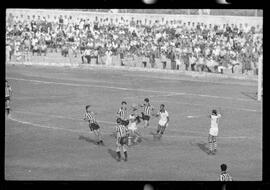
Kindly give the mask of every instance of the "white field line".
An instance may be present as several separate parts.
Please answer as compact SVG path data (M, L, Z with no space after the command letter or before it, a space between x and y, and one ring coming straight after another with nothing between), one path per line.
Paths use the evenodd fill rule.
M48 81L34 80L18 78L10 77L6 77L9 79L22 81L26 81L30 82L46 84L63 85L67 86L86 87L105 88L112 89L128 91L139 91L143 92L160 93L164 93L168 94L169 93L177 95L190 96L196 96L209 98L226 99L228 100L245 101L257 103L255 100L239 98L228 97L218 96L209 95L201 94L197 94L181 92L175 92L161 91L145 89L140 89L128 88L111 86L97 85L80 84L74 83L58 82Z
M76 133L82 133L89 132L89 130L84 130L68 129L59 127L55 127L38 124L33 123L28 121L24 121L10 117L10 121L11 120L24 124L30 125L35 127L53 129L58 130L62 130L71 132ZM197 138L201 138L205 139L205 133L189 131L184 131L187 132L202 134L200 136L188 135L165 135L166 137L173 138L179 138L183 137L192 138L196 137ZM228 139L256 139L255 137L239 136L220 136L217 138ZM106 121L100 121L98 122L112 124L116 125L112 122ZM102 134L106 134L107 135L112 134L112 132L102 131ZM59 116L52 116L55 117L67 119L71 119L67 117ZM152 135L146 134L142 136L152 137ZM77 119L73 119L71 120L79 120ZM46 116L48 116L47 114ZM183 130L182 132L184 132Z
M227 82L220 81L216 82L212 81L205 81L197 79L184 79L173 77L156 76L146 75L141 75L135 74L137 75L124 75L122 76L131 77L149 78L152 79L164 79L159 82L169 82L164 80L170 80L175 82L180 81L196 82L203 83L217 84L228 85L248 86L257 86L256 80L251 80L247 81L250 82L247 84L242 82L244 82L243 80L240 82L231 82L225 81ZM229 78L225 78L226 79L231 79ZM250 83L254 83L255 84L250 84ZM221 78L221 79L225 79L223 78Z

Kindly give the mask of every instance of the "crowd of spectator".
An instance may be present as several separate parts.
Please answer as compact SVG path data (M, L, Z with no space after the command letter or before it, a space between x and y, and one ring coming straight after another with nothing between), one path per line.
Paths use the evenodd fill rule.
M149 62L154 68L157 59L161 60L164 69L171 62L171 69L178 69L180 65L184 65L186 70L190 69L195 71L222 72L223 68L233 68L237 65L241 65L243 73L252 70L255 74L258 67L257 63L262 54L263 49L262 46L263 41L262 30L261 26L253 27L242 24L238 25L230 24L216 25L193 22L187 22L178 20L159 22L158 20L153 22L132 19L128 22L123 16L121 19L114 21L108 16L108 18L101 18L95 17L94 22L89 19L79 19L75 20L71 17L65 17L61 16L49 19L39 16L28 17L24 19L16 19L11 17L6 24L6 50L10 60L12 55L17 55L23 52L31 52L31 54L46 55L47 51L53 51L61 53L64 56L71 55L76 57L80 56L83 63L90 62L93 57L98 61L98 57L107 56L120 55L121 64L124 65L123 58L130 57L145 57L141 60L145 66Z

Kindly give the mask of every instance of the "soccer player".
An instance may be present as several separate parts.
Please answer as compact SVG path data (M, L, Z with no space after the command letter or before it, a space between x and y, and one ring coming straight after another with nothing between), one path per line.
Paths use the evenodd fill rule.
M117 113L118 117L116 118L120 118L123 122L123 123L126 127L129 123L128 119L127 118L127 103L126 101L122 101L121 104L121 106L118 112Z
M5 82L5 107L7 112L7 116L10 117L10 98L12 94L12 90L10 85L9 84L7 80Z
M123 124L123 121L119 118L117 118L117 124L116 129L117 139L116 143L117 147L116 149L117 155L117 161L121 161L121 149L123 150L124 156L124 161L127 161L128 157L127 153L127 149L128 137L129 133L127 127L126 128Z
M137 124L140 123L140 118L137 114L137 108L135 104L131 106L133 107L132 108L131 113L129 117L129 123L128 128L130 132L130 134L128 138L128 145L131 145L132 143L132 138L133 140L134 138L133 143L136 144L140 138L141 135L139 133L137 128Z
M149 126L149 122L151 113L154 109L150 103L149 100L149 98L145 98L144 100L144 104L140 105L140 107L143 107L144 111L143 113L142 111L142 117L141 117L144 122L145 122L144 127L148 127Z
M227 165L225 164L223 164L220 166L221 168L220 181L233 181L232 177L230 175L227 171Z
M218 135L218 127L219 119L221 118L221 114L217 113L217 111L216 110L212 110L212 114L209 116L211 120L211 126L209 132L208 140L209 144L209 149L208 154L212 154L214 155L216 153L217 149L217 145L216 138Z
M95 113L94 112L90 110L90 105L87 105L86 107L86 111L85 115L84 120L89 122L89 125L90 131L93 131L97 139L96 145L97 144L98 145L104 145L103 140L101 138L100 127L96 121L95 117Z
M165 106L166 105L162 104L160 106L160 112L156 114L156 117L158 117L159 115L160 119L158 125L157 131L155 136L159 139L161 138L165 130L168 125L169 121L169 115L167 111L166 109L165 111Z

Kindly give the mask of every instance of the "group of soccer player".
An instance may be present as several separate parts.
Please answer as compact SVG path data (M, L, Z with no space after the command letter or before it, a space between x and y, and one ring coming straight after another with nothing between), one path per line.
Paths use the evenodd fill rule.
M127 101L121 101L121 106L116 116L117 125L115 131L115 136L117 140L117 154L119 155L122 148L125 156L125 160L127 160L127 146L138 144L142 140L142 136L138 129L138 124L143 123L143 128L147 128L149 125L151 116L160 117L157 128L156 133L153 133L154 139L160 140L169 122L169 115L166 109L164 104L161 104L159 112L154 113L154 107L150 103L149 98L145 98L143 104L132 104L128 110ZM208 154L212 155L216 154L217 150L218 125L221 114L216 111L218 110L213 110L210 116L211 124L208 140L209 145L209 149ZM84 117L84 120L89 122L89 126L90 130L95 134L96 138L96 144L99 145L104 145L104 144L100 130L100 127L95 118L96 113L92 110L90 105L87 105ZM5 86L5 106L8 117L10 117L10 98L12 94L12 90L10 85L6 79Z
M115 131L116 142L117 148L116 147L117 157L117 161L121 161L121 155L120 151L122 150L124 154L124 161L127 161L127 147L133 145L137 144L142 140L142 136L138 130L138 125L144 121L143 128L148 128L151 116L160 117L156 133L154 133L154 139L161 139L162 135L163 135L165 130L168 125L169 119L169 114L165 109L165 105L163 104L160 105L160 109L158 113L154 113L154 107L149 103L149 98L145 98L143 104L138 105L134 104L128 109L126 101L122 101L121 106L118 111L116 115L116 123L117 125ZM90 130L95 134L97 140L96 144L100 145L104 145L101 135L100 131L100 127L95 118L95 113L90 109L91 105L87 105L84 120L88 121ZM142 110L140 113L140 107Z

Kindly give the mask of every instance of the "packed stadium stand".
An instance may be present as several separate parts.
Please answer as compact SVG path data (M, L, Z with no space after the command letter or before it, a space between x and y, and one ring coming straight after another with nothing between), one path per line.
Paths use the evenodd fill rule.
M114 12L108 9L98 10L52 10L16 9L8 9L6 15L6 62L14 61L21 62L71 62L75 64L97 64L156 68L165 69L220 73L232 73L256 75L258 71L258 64L262 59L263 51L262 10L224 10L174 9L165 9L151 10L119 9ZM235 16L223 16L229 14ZM157 10L161 14L156 14Z

